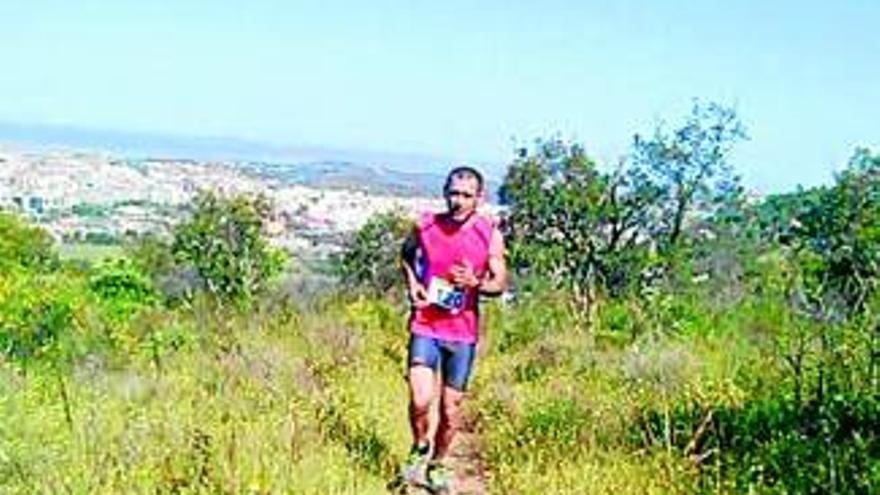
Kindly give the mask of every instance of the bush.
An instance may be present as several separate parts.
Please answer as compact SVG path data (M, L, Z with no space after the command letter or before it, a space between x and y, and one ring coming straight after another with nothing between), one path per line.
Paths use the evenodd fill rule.
M47 358L51 360L61 357L70 357L77 354L81 318L86 308L85 288L82 280L68 274L60 272L53 274L33 274L21 273L13 277L0 276L0 352L11 359L24 364L38 358Z
M725 455L725 463L734 470L737 487L745 491L759 486L783 493L819 494L824 493L876 493L880 486L880 402L875 398L850 394L839 394L826 401L813 403L803 408L785 397L777 397L751 403L741 410L722 410L716 415L718 440Z
M13 270L47 270L58 266L58 258L53 245L53 239L44 229L30 225L18 216L0 211L0 273L7 273Z
M172 250L178 262L191 265L204 282L208 292L222 301L250 304L255 296L266 289L271 279L282 271L286 258L280 250L272 248L262 234L263 223L271 212L271 205L265 196L242 195L227 197L204 191L195 198L190 218L175 228Z
M127 319L141 308L154 305L158 302L158 297L150 279L129 260L122 258L105 262L97 267L88 282L89 290L97 296L111 318L118 321Z
M337 262L337 271L345 286L352 288L359 288L381 294L387 293L401 284L400 263L400 250L406 236L413 231L414 223L398 212L391 211L374 215L362 226L346 244L344 252Z

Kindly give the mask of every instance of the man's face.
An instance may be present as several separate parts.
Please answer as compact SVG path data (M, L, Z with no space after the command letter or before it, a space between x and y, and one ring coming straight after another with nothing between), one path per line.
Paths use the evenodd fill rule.
M445 191L445 197L449 213L457 220L462 220L475 210L479 200L481 192L478 180L472 176L453 176L448 185Z

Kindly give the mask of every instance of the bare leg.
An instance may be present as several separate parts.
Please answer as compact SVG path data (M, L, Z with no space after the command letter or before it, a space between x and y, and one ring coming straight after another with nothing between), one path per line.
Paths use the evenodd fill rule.
M448 386L443 386L442 391L440 407L440 417L435 439L434 460L441 460L446 456L455 434L460 426L460 418L461 414L460 409L461 403L464 398L465 393Z
M417 364L411 367L409 373L410 396L409 415L414 444L421 445L427 444L430 425L430 406L435 394L436 380L434 371L429 367Z

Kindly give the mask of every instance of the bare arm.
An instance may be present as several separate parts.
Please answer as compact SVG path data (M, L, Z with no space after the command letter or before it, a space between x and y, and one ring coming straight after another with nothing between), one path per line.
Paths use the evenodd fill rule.
M479 290L482 295L491 296L497 296L502 294L507 288L508 276L504 252L504 243L502 234L498 230L494 230L490 248L487 273L479 285Z

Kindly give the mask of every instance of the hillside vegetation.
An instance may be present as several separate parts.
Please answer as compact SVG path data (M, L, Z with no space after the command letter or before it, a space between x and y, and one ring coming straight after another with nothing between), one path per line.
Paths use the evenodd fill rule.
M634 139L632 158L614 171L601 170L578 144L549 139L517 152L500 192L507 209L503 221L515 283L509 298L485 302L485 327L466 419L479 444L480 467L489 493L630 494L660 493L878 493L880 484L880 157L860 149L830 185L755 200L746 197L726 159L746 133L733 111L719 105L698 105L681 126ZM145 239L109 261L89 262L60 257L47 234L10 212L0 217L0 493L270 493L355 494L386 493L409 447L405 373L407 311L395 273L396 246L409 224L394 213L378 216L355 235L338 263L338 286L321 287L263 240L259 226L270 208L265 198L201 195L170 240Z

